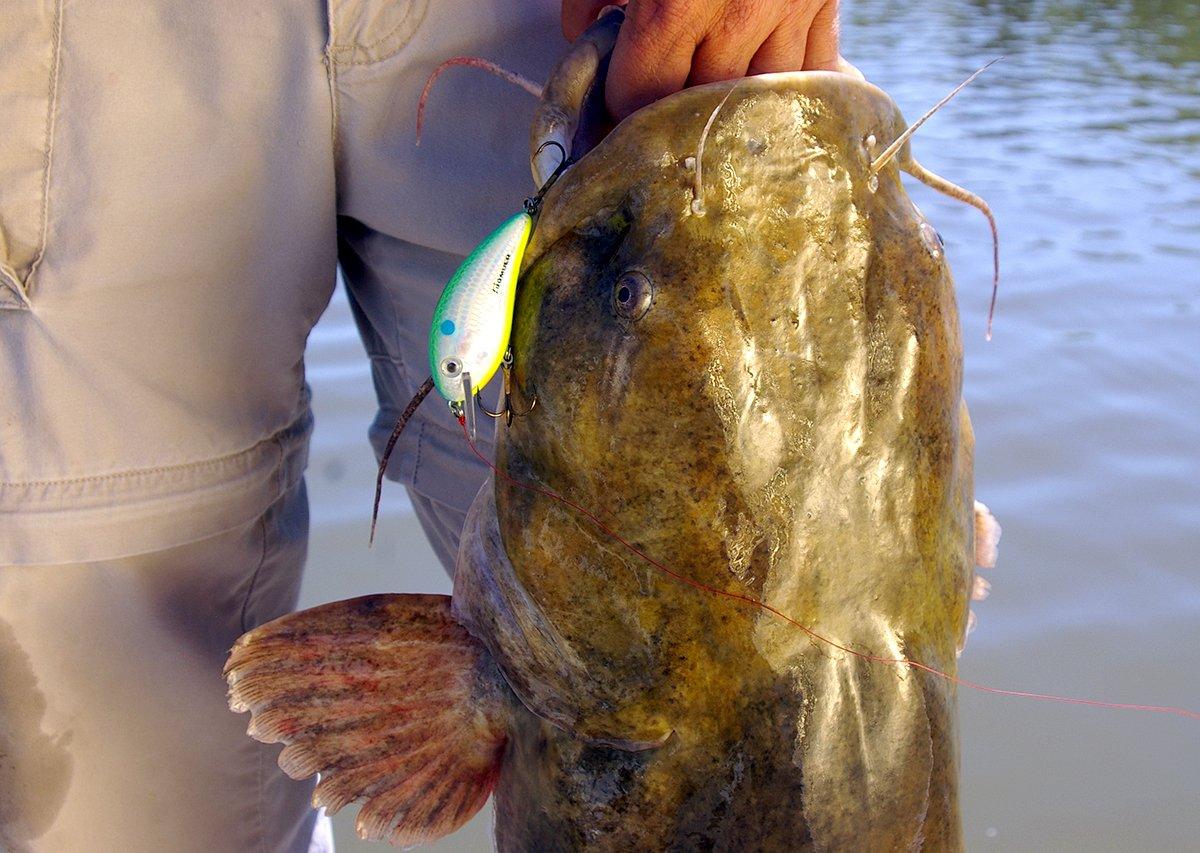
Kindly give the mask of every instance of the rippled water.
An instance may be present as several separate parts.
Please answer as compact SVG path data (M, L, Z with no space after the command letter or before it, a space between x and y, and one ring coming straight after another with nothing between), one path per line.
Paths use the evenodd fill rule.
M915 185L910 191L942 234L957 278L966 340L966 390L977 434L976 489L1006 528L992 598L976 606L980 624L961 663L964 677L1000 686L1200 709L1200 231L1200 4L1175 0L1108 2L891 2L859 0L843 7L844 52L913 119L986 60L1005 57L919 132L913 150L928 167L988 198L1001 225L1003 275L994 341L983 341L990 272L990 239L980 214ZM961 694L962 795L968 844L972 850L1200 850L1200 724L1177 718L1140 716L967 693ZM411 553L414 530L393 490L390 529L376 553L347 561L347 549L362 555L360 528L372 470L363 437L372 406L367 367L340 296L313 336L309 360L319 422L313 457L314 541L308 599L342 597L364 589L444 589L444 581ZM487 822L482 818L442 849L486 849Z
M963 660L963 676L993 684L1133 701L1200 706L1200 135L1200 6L1183 2L1033 2L919 3L857 2L845 14L846 52L913 117L988 58L1006 56L917 135L913 150L928 166L988 198L1001 225L1004 270L995 340L984 343L989 242L979 214L916 186L912 193L941 231L957 276L966 338L966 389L977 433L976 489L1006 527L994 595L977 607L980 625ZM1182 719L1152 718L964 694L961 700L964 815L971 849L1200 850L1200 726Z

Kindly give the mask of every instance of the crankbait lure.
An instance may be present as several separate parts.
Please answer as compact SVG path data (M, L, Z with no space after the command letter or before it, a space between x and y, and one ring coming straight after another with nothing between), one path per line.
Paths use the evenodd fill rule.
M487 416L512 418L513 414L527 414L536 405L536 397L524 412L515 412L512 403L511 353L508 346L511 333L516 290L522 259L545 193L571 162L563 145L550 140L541 147L556 146L563 155L560 164L535 195L525 200L522 210L505 221L473 249L448 282L436 306L429 339L430 377L424 382L395 425L382 454L377 480L370 538L373 542L385 471L392 452L406 424L422 401L434 388L446 400L454 416L463 423L472 442L476 436L475 405L478 393L502 367L505 374L501 409L494 413L478 402L479 407Z
M396 423L384 449L378 469L369 543L373 544L385 472L392 452L403 430L425 397L435 388L448 403L453 414L464 426L473 441L476 433L473 399L503 364L505 371L505 407L509 407L511 354L508 349L515 299L516 284L524 251L530 237L537 205L526 201L524 209L501 224L470 253L445 286L434 312L428 351L431 372ZM504 408L498 413L486 412L497 417L506 413Z
M435 309L430 335L429 352L430 367L435 389L447 401L455 417L472 419L472 399L491 379L505 361L511 330L517 280L524 251L532 233L533 217L530 211L524 209L504 222L474 249L447 284Z
M466 422L470 438L475 439L474 399L500 368L504 369L503 401L499 412L488 411L479 401L479 408L493 418L513 416L511 372L512 357L508 347L511 331L516 289L521 263L544 195L571 162L560 143L549 141L542 146L557 146L563 154L560 164L535 195L525 200L522 210L504 222L474 249L448 282L435 309L430 335L429 358L433 385L448 404L455 417Z

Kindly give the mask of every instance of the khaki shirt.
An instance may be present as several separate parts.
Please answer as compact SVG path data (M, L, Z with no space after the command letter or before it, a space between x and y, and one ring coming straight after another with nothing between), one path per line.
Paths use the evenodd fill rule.
M442 59L473 51L534 79L543 79L562 48L556 1L377 0L256 4L209 0L64 4L61 0L5 2L0 29L0 564L81 562L146 553L210 536L256 517L302 476L311 426L303 360L306 337L330 299L339 258L375 376L382 408L371 435L377 447L427 371L424 341L438 293L461 257L531 191L526 138L534 101L528 94L473 69L450 69L434 88L421 147L414 145L415 105L427 75ZM392 473L432 499L465 508L482 476L440 400L427 400L392 464Z

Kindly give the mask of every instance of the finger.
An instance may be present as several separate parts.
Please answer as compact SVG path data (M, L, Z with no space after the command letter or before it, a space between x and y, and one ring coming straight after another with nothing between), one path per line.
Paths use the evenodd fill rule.
M835 71L839 70L839 58L838 7L837 0L829 0L817 12L808 31L803 70L824 70Z
M687 80L687 85L700 85L713 82L736 79L746 76L754 48L748 45L731 46L728 42L723 43L710 38L702 42L697 48Z
M692 66L692 59L702 31L698 31L694 16L689 14L686 3L667 0L641 0L630 4L613 52L606 81L606 103L611 114L619 120L645 105L683 88Z
M749 65L749 74L755 74L801 70L804 66L805 51L812 17L804 14L793 14L778 25L766 38L755 53Z
M772 22L762 15L751 12L743 5L741 13L735 5L715 22L695 51L688 80L689 86L740 78L745 76L757 49L770 34Z
M562 30L568 41L574 41L597 19L602 9L611 5L623 5L627 0L563 0L561 16Z

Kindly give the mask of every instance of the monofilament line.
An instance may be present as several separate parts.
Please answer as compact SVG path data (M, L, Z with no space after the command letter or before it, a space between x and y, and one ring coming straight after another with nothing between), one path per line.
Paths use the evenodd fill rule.
M610 528L588 509L550 490L520 481L501 469L480 452L467 433L464 419L458 420L469 446L473 453L498 476L507 482L523 490L548 497L578 512L604 533L640 559L666 576L700 591L746 604L769 613L803 632L812 640L841 651L865 661L919 670L958 686L991 694L1108 709L1174 715L1200 721L1200 712L1178 707L1116 702L992 687L955 676L915 660L882 656L856 650L819 633L771 605L752 596L721 589L686 576L650 556Z

